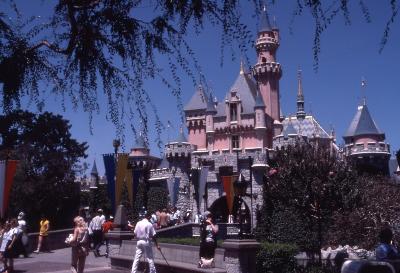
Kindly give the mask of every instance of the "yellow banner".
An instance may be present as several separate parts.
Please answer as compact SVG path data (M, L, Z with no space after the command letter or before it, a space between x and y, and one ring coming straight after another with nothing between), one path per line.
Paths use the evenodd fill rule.
M116 184L115 183L116 202L116 206L120 205L121 200L122 192L124 188L124 184L126 185L130 202L132 205L133 199L133 185L132 170L127 169L128 163L128 154L119 154L118 156L117 163Z

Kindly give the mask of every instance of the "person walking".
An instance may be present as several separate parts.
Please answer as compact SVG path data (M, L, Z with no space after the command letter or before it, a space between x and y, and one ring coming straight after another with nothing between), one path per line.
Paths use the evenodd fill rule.
M151 240L153 240L158 250L162 251L161 250L156 239L156 234L155 230L153 226L150 222L151 217L151 213L147 212L144 219L143 219L137 223L134 229L134 235L136 239L137 237L137 242L136 251L132 268L131 273L137 273L138 269L139 261L142 255L144 254L147 261L149 265L150 273L156 273L156 269L154 263L154 256L153 254Z
M106 247L106 251L105 255L108 259L109 251L109 240L106 236L107 233L111 230L113 230L114 225L113 220L114 220L113 216L109 216L109 219L105 222L104 223L102 227L103 235L104 239L105 237Z
M72 247L71 260L71 269L72 273L83 273L85 265L86 257L89 252L89 245L88 247L89 238L88 229L85 221L83 217L79 216L74 218L75 227L74 227L73 239L69 242Z
M105 220L105 215L104 217L102 208L97 210L97 215L93 218L89 225L89 230L91 228L94 247L93 252L95 257L99 257L100 256L99 249L103 242L103 236L102 225L104 224Z
M6 222L3 229L0 247L0 259L2 260L3 264L3 268L1 272L11 273L13 270L13 263L14 253L13 248L16 240L16 236L15 231L11 223L12 222Z
M49 249L47 241L48 235L48 231L50 227L50 222L43 213L41 216L40 224L40 228L38 240L38 244L37 249L33 252L37 254L42 250L42 249L47 251L48 253Z
M17 220L18 218L18 227L20 234L20 244L21 242L20 249L20 254L24 254L23 255L26 259L28 256L28 254L26 248L28 246L29 240L27 232L27 224L25 218L25 213L21 211L18 215Z

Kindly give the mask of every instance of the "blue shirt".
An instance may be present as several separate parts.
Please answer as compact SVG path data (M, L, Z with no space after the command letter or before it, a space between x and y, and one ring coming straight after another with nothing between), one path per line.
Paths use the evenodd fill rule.
M375 255L377 260L397 259L399 259L400 257L400 256L397 250L393 245L385 243L380 243L375 250Z

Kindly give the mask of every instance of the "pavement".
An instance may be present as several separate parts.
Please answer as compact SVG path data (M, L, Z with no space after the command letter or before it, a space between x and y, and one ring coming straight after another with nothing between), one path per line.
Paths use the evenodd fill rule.
M14 273L71 273L71 248L66 248L64 249L54 250L49 253L41 253L37 254L33 253L27 258L18 258L14 260ZM97 257L97 259L91 251L87 258L84 272L120 273L127 273L131 271L116 270L110 268L110 260L104 256ZM100 253L105 253L105 248L104 246L100 249Z

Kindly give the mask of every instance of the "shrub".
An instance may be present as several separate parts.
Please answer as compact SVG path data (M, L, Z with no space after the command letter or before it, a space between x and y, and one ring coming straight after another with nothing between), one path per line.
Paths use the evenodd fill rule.
M264 242L261 244L261 248L257 256L256 267L258 273L264 273L268 272L277 273L291 273L295 271L296 265L296 260L294 257L299 251L298 246L291 244L280 244Z

